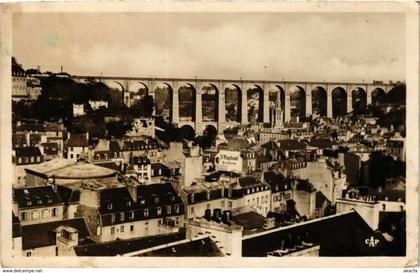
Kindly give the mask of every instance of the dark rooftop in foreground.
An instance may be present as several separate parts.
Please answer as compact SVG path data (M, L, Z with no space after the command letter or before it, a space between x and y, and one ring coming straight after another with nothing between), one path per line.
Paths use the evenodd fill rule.
M170 244L166 247L158 248L135 256L148 256L171 257L219 257L224 256L223 254L214 242L209 237L201 239L185 240L178 243L180 244Z
M185 239L185 232L178 232L180 233L162 235L146 237L138 238L130 240L118 240L110 242L104 243L98 243L86 245L75 247L75 251L77 256L115 256L133 252L145 249L164 244L167 244L175 241L179 241Z
M308 221L293 225L279 228L243 237L242 252L244 257L265 257L267 253L280 249L282 240L294 242L304 239L314 244L320 244L320 256L387 256L391 255L396 256L405 256L405 249L390 249L388 244L382 234L373 231L363 219L355 210L351 212L344 213ZM366 244L366 240L371 238L377 239L378 243L373 248Z
M90 241L90 233L84 218L77 218L71 219L44 223L24 226L22 226L22 246L23 250L56 245L56 235L55 230L60 226L68 226L74 228L78 230L78 234L79 244L82 244L86 241Z

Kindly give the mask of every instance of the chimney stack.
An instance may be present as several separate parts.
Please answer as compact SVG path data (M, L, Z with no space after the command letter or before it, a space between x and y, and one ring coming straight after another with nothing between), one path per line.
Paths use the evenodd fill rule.
M222 216L221 213L221 209L216 208L216 209L213 210L213 215L212 220L218 223L222 222L221 221Z
M205 216L204 217L207 221L211 221L212 216L211 213L211 209L206 209L205 212Z

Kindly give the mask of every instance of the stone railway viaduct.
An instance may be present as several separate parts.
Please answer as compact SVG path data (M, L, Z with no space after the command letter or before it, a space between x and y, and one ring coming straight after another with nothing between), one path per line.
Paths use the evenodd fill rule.
M353 94L355 90L361 90L366 96L366 105L372 104L372 99L379 94L384 94L393 88L395 84L391 83L375 82L370 83L350 82L303 81L251 80L202 79L174 78L120 77L100 76L72 76L73 80L80 81L101 82L111 87L121 89L125 103L130 107L130 93L137 92L141 88L146 89L147 93L154 97L157 87L167 86L171 94L171 122L181 127L188 124L198 132L202 132L207 125L211 125L220 131L226 128L231 123L236 123L226 121L226 109L225 94L227 89L236 89L238 93L239 109L240 120L237 124L248 125L247 94L248 89L258 88L260 94L259 99L262 106L262 122L266 123L270 123L269 102L269 94L273 92L277 93L278 99L281 103L284 122L290 121L291 117L291 93L297 88L305 93L306 116L312 115L312 98L314 89L320 89L326 94L327 106L327 117L333 117L333 94L337 92L345 94L346 102L346 113L352 112ZM194 91L195 105L192 121L184 121L179 114L179 92L181 87L189 87ZM202 112L202 96L204 87L212 87L216 92L217 117L215 121L203 121Z

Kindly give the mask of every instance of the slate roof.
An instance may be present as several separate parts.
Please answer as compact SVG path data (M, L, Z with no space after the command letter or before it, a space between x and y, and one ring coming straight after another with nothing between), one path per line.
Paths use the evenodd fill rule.
M243 187L248 187L260 184L262 183L256 178L252 176L242 176L244 177L239 177L238 181L240 186Z
M307 144L310 146L316 147L320 149L332 148L333 144L330 139L311 139L311 141Z
M47 155L57 155L58 153L58 143L54 142L51 142L47 143L41 143L41 144L44 148L44 154Z
M137 251L172 242L185 239L185 232L181 233L169 234L146 237L139 238L128 240L118 240L110 242L102 243L98 243L74 247L77 256L115 256Z
M209 237L204 238L186 241L182 241L178 244L172 244L169 246L150 251L150 252L143 253L137 256L147 256L170 257L219 257L224 256L223 254L214 242Z
M280 140L276 143L278 143L281 150L302 150L306 149L306 144L297 140L289 139L285 140Z
M321 191L317 191L316 194L316 208L320 208L325 202L329 202L329 201L326 197Z
M118 188L105 189L100 192L100 204L99 211L101 215L102 226L111 225L128 222L171 216L179 216L184 214L184 207L181 198L179 197L170 183L161 184L141 185L137 186L137 200L133 200L127 188L126 187ZM117 217L113 217L111 216L117 212ZM148 212L146 216L144 212L146 208ZM178 207L178 211L174 210L176 205ZM167 207L171 208L170 212L167 211ZM121 220L121 213L125 216ZM160 206L160 215L157 211Z
M277 143L273 141L269 141L265 143L260 146L260 147L265 148L271 150L275 150L279 148L280 147L276 144Z
M250 211L236 215L232 215L232 219L235 223L244 227L244 229L251 229L262 228L264 224L265 220L265 218L261 215L254 211Z
M66 147L88 147L89 145L88 133L72 133L66 143Z
M38 132L46 132L46 126L43 124L25 123L26 124L22 124L16 128L16 131L21 131Z
M79 203L80 199L80 191L71 189L67 187L59 185L57 185L57 192L60 196L62 201L66 204L75 204Z
M242 255L245 257L265 257L266 253L280 248L281 240L298 240L298 236L316 244L320 244L320 256L387 256L389 253L388 244L383 236L379 233L375 233L370 227L356 211L325 217L267 231L243 237L242 246ZM380 242L374 247L370 247L364 242L372 236ZM399 255L405 255L404 253Z
M224 176L228 176L233 178L238 177L240 177L240 175L234 172L222 171L217 171L213 173L209 175L208 174L205 178L205 181L209 182L218 181L222 175Z
M78 234L79 243L81 243L90 237L91 235L84 218L77 218L73 219L68 219L59 221L30 225L22 226L22 246L23 250L25 250L56 245L56 235L55 230L60 226L67 226L72 227L78 230ZM33 235L36 234L36 236Z
M264 178L266 182L270 185L271 191L272 193L276 193L282 191L289 190L292 188L291 185L292 179L284 177L281 173L267 172L264 173Z
M40 150L39 147L17 147L19 148L15 148L16 156L17 157L28 157L32 156L37 157L35 156L40 156L42 155Z
M14 200L17 204L20 209L24 209L38 207L54 206L58 205L63 204L63 201L58 193L54 190L52 186L40 186L36 187L32 187L13 189L14 196Z

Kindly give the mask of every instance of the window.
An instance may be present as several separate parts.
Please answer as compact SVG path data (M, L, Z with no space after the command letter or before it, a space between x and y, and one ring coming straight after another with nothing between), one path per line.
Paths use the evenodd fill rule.
M123 233L124 232L124 228L123 224L120 228L120 232Z
M22 221L26 220L27 214L26 212L21 212L21 221Z
M167 206L167 214L171 214L171 206Z
M134 211L130 211L129 218L131 220L135 219L134 218Z
M115 227L111 227L111 234L112 236L115 232Z
M111 221L112 223L115 222L115 214L111 214Z
M32 212L32 219L38 219L39 218L39 214L38 210L36 210Z
M383 204L382 207L385 212L386 209L386 204Z
M49 218L50 216L50 211L47 209L43 209L42 212L42 216L40 217L45 218Z
M145 222L145 230L147 231L149 228L149 222Z
M133 232L134 230L134 225L130 225L130 232Z
M232 202L230 201L228 201L228 208L232 208Z
M148 217L149 216L149 212L148 209L144 209L143 214L144 212L144 217Z
M52 215L53 217L57 216L57 210L58 209L54 208L52 210Z
M112 202L108 202L107 205L107 209L110 209L108 210L112 209L113 205L112 206Z
M30 158L30 162L33 163L34 161L34 157L32 155Z
M177 204L175 205L174 206L175 213L179 213L179 205Z
M27 258L28 257L31 257L31 251L30 251L26 253Z
M22 162L22 158L20 157L18 157L18 163L21 164Z
M209 204L207 204L206 207L206 209L211 209L211 205Z
M157 207L157 215L161 215L161 207Z
M124 221L125 217L123 216L125 216L123 211L122 213L121 211L120 216L120 221Z
M192 216L194 213L194 207L191 207L190 209L191 211Z

